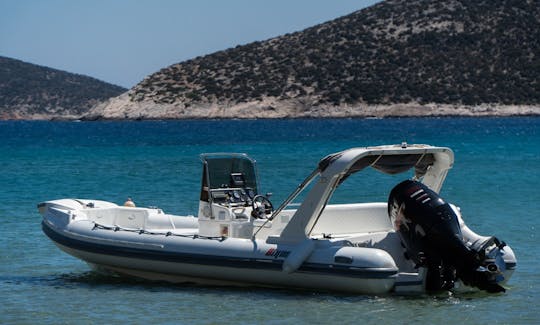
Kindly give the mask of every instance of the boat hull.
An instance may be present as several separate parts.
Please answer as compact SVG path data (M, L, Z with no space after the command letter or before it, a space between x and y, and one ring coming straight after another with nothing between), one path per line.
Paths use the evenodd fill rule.
M398 272L396 268L363 268L332 266L307 261L296 272L287 273L282 270L283 258L262 258L258 256L224 256L187 253L176 251L168 251L147 249L153 244L148 242L145 248L139 247L115 245L110 241L77 235L72 232L57 229L43 221L43 231L61 250L88 263L97 270L105 270L154 281L166 281L174 283L192 283L214 285L254 285L278 287L312 289L318 290L368 294L383 294L391 291L394 287ZM257 251L267 251L273 248L271 244L253 243L260 246ZM193 241L206 241L203 239L187 239ZM280 247L280 251L285 251L287 247Z

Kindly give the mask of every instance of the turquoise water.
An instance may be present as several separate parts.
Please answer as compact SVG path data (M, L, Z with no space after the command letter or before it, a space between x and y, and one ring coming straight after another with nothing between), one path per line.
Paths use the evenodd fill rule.
M531 324L540 322L537 305L540 298L537 254L540 211L540 117L516 118L366 119L302 120L101 122L0 122L0 219L3 224L0 249L0 323L15 324L46 323L202 323L276 324L289 323L440 323L444 322L463 323ZM477 233L497 236L511 245L518 257L518 267L505 294L495 295L479 294L408 297L400 296L358 296L277 289L214 287L160 284L103 276L90 272L86 264L61 252L42 234L36 204L42 201L67 197L102 199L121 203L130 195L139 206L158 206L167 212L177 214L195 214L197 209L200 174L199 154L204 152L245 151L258 161L259 175L263 192L273 192L272 200L276 206L297 186L323 156L350 147L404 142L449 146L455 151L456 161L442 190L444 199L460 206L467 222ZM386 189L399 180L370 173L351 181L337 199L386 200Z

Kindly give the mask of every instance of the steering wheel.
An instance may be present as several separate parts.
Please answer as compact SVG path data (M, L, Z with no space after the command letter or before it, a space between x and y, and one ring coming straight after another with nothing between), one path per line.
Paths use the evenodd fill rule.
M274 209L272 204L269 199L265 196L261 195L256 195L252 200L252 210L251 214L254 218L263 219L268 218L272 213Z

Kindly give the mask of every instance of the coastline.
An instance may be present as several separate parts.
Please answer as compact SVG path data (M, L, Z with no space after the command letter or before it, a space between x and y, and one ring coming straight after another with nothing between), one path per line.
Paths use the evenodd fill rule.
M244 120L261 119L314 119L371 118L375 119L388 118L407 118L411 117L422 118L447 117L484 117L488 118L534 116L540 116L540 105L495 105L467 106L442 104L430 105L394 104L390 105L368 105L360 107L349 107L344 109L339 107L333 107L329 109L323 109L319 107L298 112L276 109L275 107L269 108L261 108L257 107L247 113L246 109L233 107L226 113L224 108L213 108L205 109L201 108L189 113L184 112L177 114L149 114L145 112L132 112L124 114L83 115L79 119L87 121L112 120L205 120L228 119Z
M46 114L33 114L23 111L14 111L9 114L0 114L0 120L82 120L87 121L110 120L163 120L216 119L276 119L335 118L383 118L416 117L499 117L526 116L540 116L540 105L520 105L484 104L471 106L455 104L439 104L435 103L425 104L414 103L375 105L364 104L335 106L331 105L316 105L310 99L279 100L275 98L266 98L262 100L242 103L208 103L186 104L182 103L162 104L151 101L132 102L127 92L117 97L112 98L95 106L85 114L60 114L56 113Z
M509 116L540 115L540 105L516 105L486 104L471 106L452 104L422 104L414 103L377 105L363 104L334 106L329 104L318 104L316 98L308 97L282 100L274 97L266 97L261 100L241 103L180 103L164 104L147 101L134 102L130 100L129 91L119 96L112 98L93 107L83 119L93 120L98 119L256 119L307 118L360 118L409 117L462 116Z

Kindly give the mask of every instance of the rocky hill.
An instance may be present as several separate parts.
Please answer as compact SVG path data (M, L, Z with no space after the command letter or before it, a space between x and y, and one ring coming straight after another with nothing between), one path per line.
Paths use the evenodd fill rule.
M96 108L88 117L94 118L153 118L234 117L238 118L319 116L453 115L540 114L540 6L537 0L388 0L346 16L294 33L229 49L169 66L149 76L128 92Z
M36 65L5 57L0 57L0 119L26 119L77 118L86 113L91 107L104 100L118 95L126 91L124 88L106 83L93 78Z

